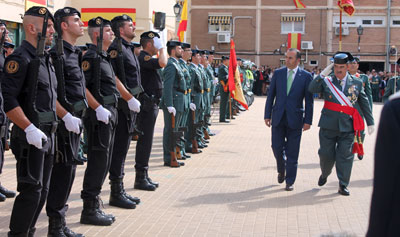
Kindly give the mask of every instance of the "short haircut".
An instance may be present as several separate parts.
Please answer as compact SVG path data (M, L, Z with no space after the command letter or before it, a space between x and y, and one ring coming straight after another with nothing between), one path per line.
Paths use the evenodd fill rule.
M114 21L116 22L112 22L112 29L114 33L119 35L120 33L120 31L119 31L121 27L124 27L125 23L127 23L130 21ZM116 33L117 32L119 33Z
M153 39L145 38L141 38L140 41L140 43L143 49L145 49L147 45L148 44L146 43L153 42Z
M168 55L170 55L171 57L172 50L176 49L177 45L173 46L168 46L167 49Z
M100 31L100 27L88 27L88 34L92 41L94 40L94 34L95 32L99 32Z
M296 52L296 59L301 59L301 55L300 51L296 48L290 48L289 47L288 52Z

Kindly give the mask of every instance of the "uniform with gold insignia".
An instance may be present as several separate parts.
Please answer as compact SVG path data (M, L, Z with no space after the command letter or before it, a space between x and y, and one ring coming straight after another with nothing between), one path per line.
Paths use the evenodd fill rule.
M371 79L371 83L370 81L371 86L373 101L374 102L379 102L379 86L382 80L380 77L381 76L373 76Z
M222 122L229 122L225 119L230 117L228 101L229 94L228 87L228 74L229 74L228 70L228 66L226 66L222 64L219 68L218 73L218 78L220 85L220 106L220 116L219 121ZM223 56L222 60L229 60L229 58Z

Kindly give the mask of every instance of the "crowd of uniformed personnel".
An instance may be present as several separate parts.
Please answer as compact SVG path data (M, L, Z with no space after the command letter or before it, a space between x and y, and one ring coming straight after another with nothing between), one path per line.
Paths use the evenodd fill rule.
M123 182L125 161L131 141L136 140L135 189L155 191L160 185L149 177L149 159L151 154L155 125L160 107L164 113L163 151L165 166L177 168L184 165L183 161L191 157L188 153L197 154L207 147L211 136L216 135L210 131L213 104L221 100L221 112L220 122L227 122L245 108L233 100L229 102L227 57L223 57L223 64L219 67L218 74L212 65L214 61L214 52L192 48L190 44L177 41L164 42L157 32L149 31L141 34L139 43L132 42L136 36L134 23L128 15L116 16L110 21L98 16L88 21L88 32L91 42L83 47L77 45L77 39L85 34L79 10L71 7L65 7L56 11L54 15L46 8L34 6L26 11L23 18L23 27L25 38L20 46L12 53L7 50L15 46L4 42L8 35L5 22L0 22L1 44L0 64L2 88L0 112L1 126L1 167L4 160L4 150L8 144L7 139L9 120L13 123L10 138L10 147L16 159L18 195L0 185L0 201L16 196L11 215L8 236L34 236L37 219L44 206L49 219L48 236L84 236L73 232L67 226L65 218L68 207L67 203L75 177L77 165L87 163L84 175L81 196L83 203L80 222L84 224L107 226L115 222L116 217L101 210L102 201L99 196L107 175L111 188L109 205L132 210L141 200L126 193ZM243 89L249 105L253 99L251 91L252 75L239 62ZM85 152L87 159L82 155L82 140Z

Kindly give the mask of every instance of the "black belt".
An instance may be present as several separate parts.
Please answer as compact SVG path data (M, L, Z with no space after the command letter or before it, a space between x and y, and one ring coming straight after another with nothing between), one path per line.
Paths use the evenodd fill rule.
M48 111L50 112L37 112L39 123L51 123L55 121L57 121L57 119L56 112L52 111Z
M185 94L185 96L188 92L188 90L184 90L180 88L176 88L177 91Z
M77 113L82 111L88 108L88 105L86 100L81 100L77 102L72 105L72 110L74 111L71 111Z
M117 104L118 100L116 95L110 95L109 96L105 96L101 99L103 100L103 105L114 105L114 107L117 107Z
M40 130L44 132L47 132L52 134L56 132L57 131L58 123L59 122L54 121L50 123L48 123L40 124L39 127Z

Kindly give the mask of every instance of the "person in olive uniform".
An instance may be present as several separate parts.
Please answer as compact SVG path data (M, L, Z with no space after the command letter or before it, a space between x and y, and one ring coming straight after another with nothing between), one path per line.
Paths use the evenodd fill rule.
M135 36L135 27L130 17L126 15L114 17L111 22L113 31L117 36L108 49L114 71L117 77L117 88L121 95L118 102L118 121L115 136L110 168L109 173L109 177L111 186L110 199L110 205L133 210L140 201L137 197L133 197L126 193L123 184L125 160L128 152L134 130L137 115L140 111L140 102L133 96L137 97L142 89L141 85L140 68L138 59L134 53L134 47L131 42Z
M0 90L0 129L1 127L0 134L0 173L1 175L3 166L4 162L4 152L7 141L7 132L8 128L7 124L7 119L6 115L4 111L4 102L1 91L1 87ZM7 189L3 186L2 186L0 182L0 202L7 200L5 199L15 197L16 193L12 191ZM0 78L2 78L3 74L3 68L6 56L6 52L5 48L7 42L4 43L4 48L0 46ZM3 32L5 32L4 36L5 38L4 39L8 38L9 31L8 31L6 27L6 23L2 21L0 21L0 41L3 36Z
M375 148L374 176L372 197L371 201L369 225L366 237L387 236L400 236L400 229L397 227L400 222L400 176L399 172L400 166L400 161L398 153L398 141L400 130L400 91L389 97L389 101L383 107L380 119Z
M5 73L2 82L4 101L4 108L7 115L14 124L11 136L11 149L17 161L17 189L19 193L15 200L11 215L8 236L33 236L35 231L35 225L39 215L46 201L53 162L55 139L55 131L57 127L56 116L57 80L47 52L44 51L45 45L50 47L54 32L54 18L47 8L41 7L32 7L25 12L23 24L26 39L22 43L20 47L16 49L14 53L6 58L4 68ZM39 34L45 33L46 37L38 42ZM41 52L37 56L36 52L38 45ZM45 19L49 19L45 25Z
M367 75L364 74L360 74L357 72L359 67L359 62L360 62L359 58L354 57L354 58L349 64L349 74L358 79L362 81L363 85L364 91L368 99L369 105L371 109L371 113L372 111L373 106L372 93L370 83ZM364 144L365 135L365 131L364 130L361 132L361 136L362 142ZM358 154L358 159L361 160L363 159L363 155Z
M84 125L88 135L88 160L83 181L83 188L81 192L81 197L83 200L83 209L81 214L80 223L87 224L105 226L111 225L115 220L114 215L106 215L100 208L100 197L101 189L110 167L113 148L114 138L118 117L117 106L119 94L117 88L115 75L110 61L106 51L112 42L113 32L111 28L111 22L100 17L89 20L88 27L88 32L93 44L88 44L88 50L83 57L82 67L84 72L86 83L86 93L89 107L84 118ZM101 50L97 46L101 28L103 37Z
M309 85L309 91L312 93L322 93L325 102L324 107L321 113L321 117L318 125L320 128L319 136L320 146L318 153L320 158L320 165L322 173L318 181L318 186L323 186L326 182L328 177L331 173L333 167L336 162L336 170L339 181L339 194L347 196L351 193L347 188L349 184L354 155L351 151L360 152L356 150L361 144L354 143L355 135L358 137L360 130L363 130L364 124L360 114L363 114L368 126L368 132L372 135L374 128L374 121L367 97L363 88L362 82L348 74L348 65L351 55L347 53L338 52L334 57L334 63L325 68ZM334 66L334 76L329 76L332 70Z
M58 89L57 113L58 117L62 119L59 123L57 131L57 151L54 162L51 177L49 191L46 206L46 211L49 218L48 236L83 236L80 234L76 234L66 226L65 216L68 209L67 201L71 191L74 180L79 157L78 156L82 123L81 119L87 107L85 91L85 81L82 69L80 64L82 55L80 50L75 46L77 39L84 34L83 27L83 23L80 18L80 12L74 8L66 7L65 8L57 10L54 16L56 21L55 24L60 27L59 31L62 32L63 42L63 46L62 65L54 64L56 70L61 70L62 74L57 76L58 84L58 88L63 88L59 85L64 84L65 88L65 93ZM50 50L54 63L57 52L56 46Z
M387 102L390 96L400 90L400 79L396 74L395 76L389 79L386 85L383 96L382 95L382 100L384 103ZM400 63L400 57L396 62L398 66Z
M372 75L373 75L371 79L371 88L372 92L373 102L379 102L379 86L382 80L381 79L379 75L378 76L375 70L372 70Z
M208 60L207 56L210 53L206 50L202 50L201 53L201 62L199 65L199 69L201 70L203 77L203 82L204 90L203 99L205 103L205 108L203 118L204 123L202 133L203 131L204 136L203 137L203 142L207 144L210 138L209 133L209 125L211 114L211 98L210 100L211 89L213 78L208 69Z
M167 54L164 49L165 46L159 36L156 32L149 31L141 34L140 42L143 49L140 53L139 57L141 80L144 91L140 96L141 110L138 116L138 129L144 133L139 136L136 147L136 153L135 157L136 165L135 164L136 175L134 187L136 189L141 189L144 185L148 187L154 186L154 188L148 189L145 190L155 190L159 184L151 180L148 175L149 163L150 154L151 154L155 125L159 110L158 105L162 96L162 81L160 76L158 70L165 67L167 63ZM159 58L153 58L153 56L159 54Z
M221 95L220 103L220 116L219 120L220 122L229 123L229 121L225 119L227 118L225 117L229 117L229 107L228 102L229 98L228 83L228 77L229 73L228 69L229 61L229 57L222 56L222 64L219 68L218 73L218 79L221 85L220 88L220 97Z
M170 56L167 65L163 71L163 94L160 105L163 110L164 114L163 146L164 166L179 167L185 164L182 162L178 162L175 155L176 153L175 147L176 142L171 135L172 133L177 131L182 126L182 122L186 104L185 104L187 89L186 81L181 67L178 60L182 57L183 50L179 41L167 41L167 51ZM172 118L174 118L175 122L172 126Z
M214 102L214 99L216 95L216 91L218 82L218 80L219 79L215 78L215 73L214 69L212 65L214 61L214 51L209 51L208 60L208 67L207 65L208 72L212 77L212 82L210 98L211 104L215 103ZM211 133L210 136L216 135Z

